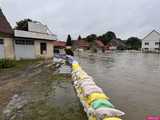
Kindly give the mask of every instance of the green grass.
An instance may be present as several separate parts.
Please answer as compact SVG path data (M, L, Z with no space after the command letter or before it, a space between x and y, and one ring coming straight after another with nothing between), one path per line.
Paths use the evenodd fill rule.
M16 65L16 61L14 60L4 59L0 59L0 69L4 69L14 67Z
M18 60L20 61L5 59L0 59L0 69L9 69L14 68L12 69L18 68L22 68L27 66L28 65L35 64L33 63L37 63L41 60L36 59L34 60Z

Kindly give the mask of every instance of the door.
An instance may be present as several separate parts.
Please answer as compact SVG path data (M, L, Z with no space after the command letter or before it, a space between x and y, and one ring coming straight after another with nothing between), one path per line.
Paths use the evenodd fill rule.
M40 49L41 55L45 55L47 52L47 44L43 42L44 43L40 43Z
M34 42L33 40L29 39L20 38L16 38L15 41L15 49L16 59L34 59L35 57Z
M3 58L4 58L4 43L3 39L0 39L0 59Z

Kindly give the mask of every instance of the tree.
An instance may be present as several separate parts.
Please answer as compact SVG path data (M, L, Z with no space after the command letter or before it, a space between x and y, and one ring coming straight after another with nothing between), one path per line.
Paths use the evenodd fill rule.
M142 41L138 38L136 37L132 37L128 38L128 40L126 42L127 47L128 49L137 50L141 48Z
M15 29L20 30L28 31L28 22L32 22L32 20L30 19L26 19L16 22L16 26Z
M103 42L104 45L108 44L112 39L116 39L116 34L114 32L110 31L108 31L108 32L104 34L100 37L102 42Z
M92 35L88 35L86 38L87 41L90 42L95 42L95 41L97 38L96 34L90 34Z
M79 34L78 40L81 40L82 39L80 35Z
M70 35L68 35L67 39L66 46L72 46L72 40Z

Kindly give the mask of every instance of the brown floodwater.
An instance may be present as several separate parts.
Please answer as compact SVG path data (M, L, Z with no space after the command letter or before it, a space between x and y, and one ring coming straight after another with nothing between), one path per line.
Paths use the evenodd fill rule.
M93 77L95 81L104 91L108 96L110 96L112 103L119 109L125 112L126 114L123 119L126 120L145 120L146 116L151 115L160 115L160 54L155 54L133 53L115 53L113 54L108 54L102 57L99 56L95 57L88 57L84 58L82 57L78 57L77 59L86 72Z

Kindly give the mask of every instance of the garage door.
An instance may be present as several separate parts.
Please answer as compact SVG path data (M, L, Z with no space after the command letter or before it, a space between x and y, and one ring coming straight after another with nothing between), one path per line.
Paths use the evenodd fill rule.
M15 49L16 59L34 59L35 58L34 41L30 39L18 38L16 38L15 41Z
M3 58L4 58L4 50L3 39L0 39L0 59Z

